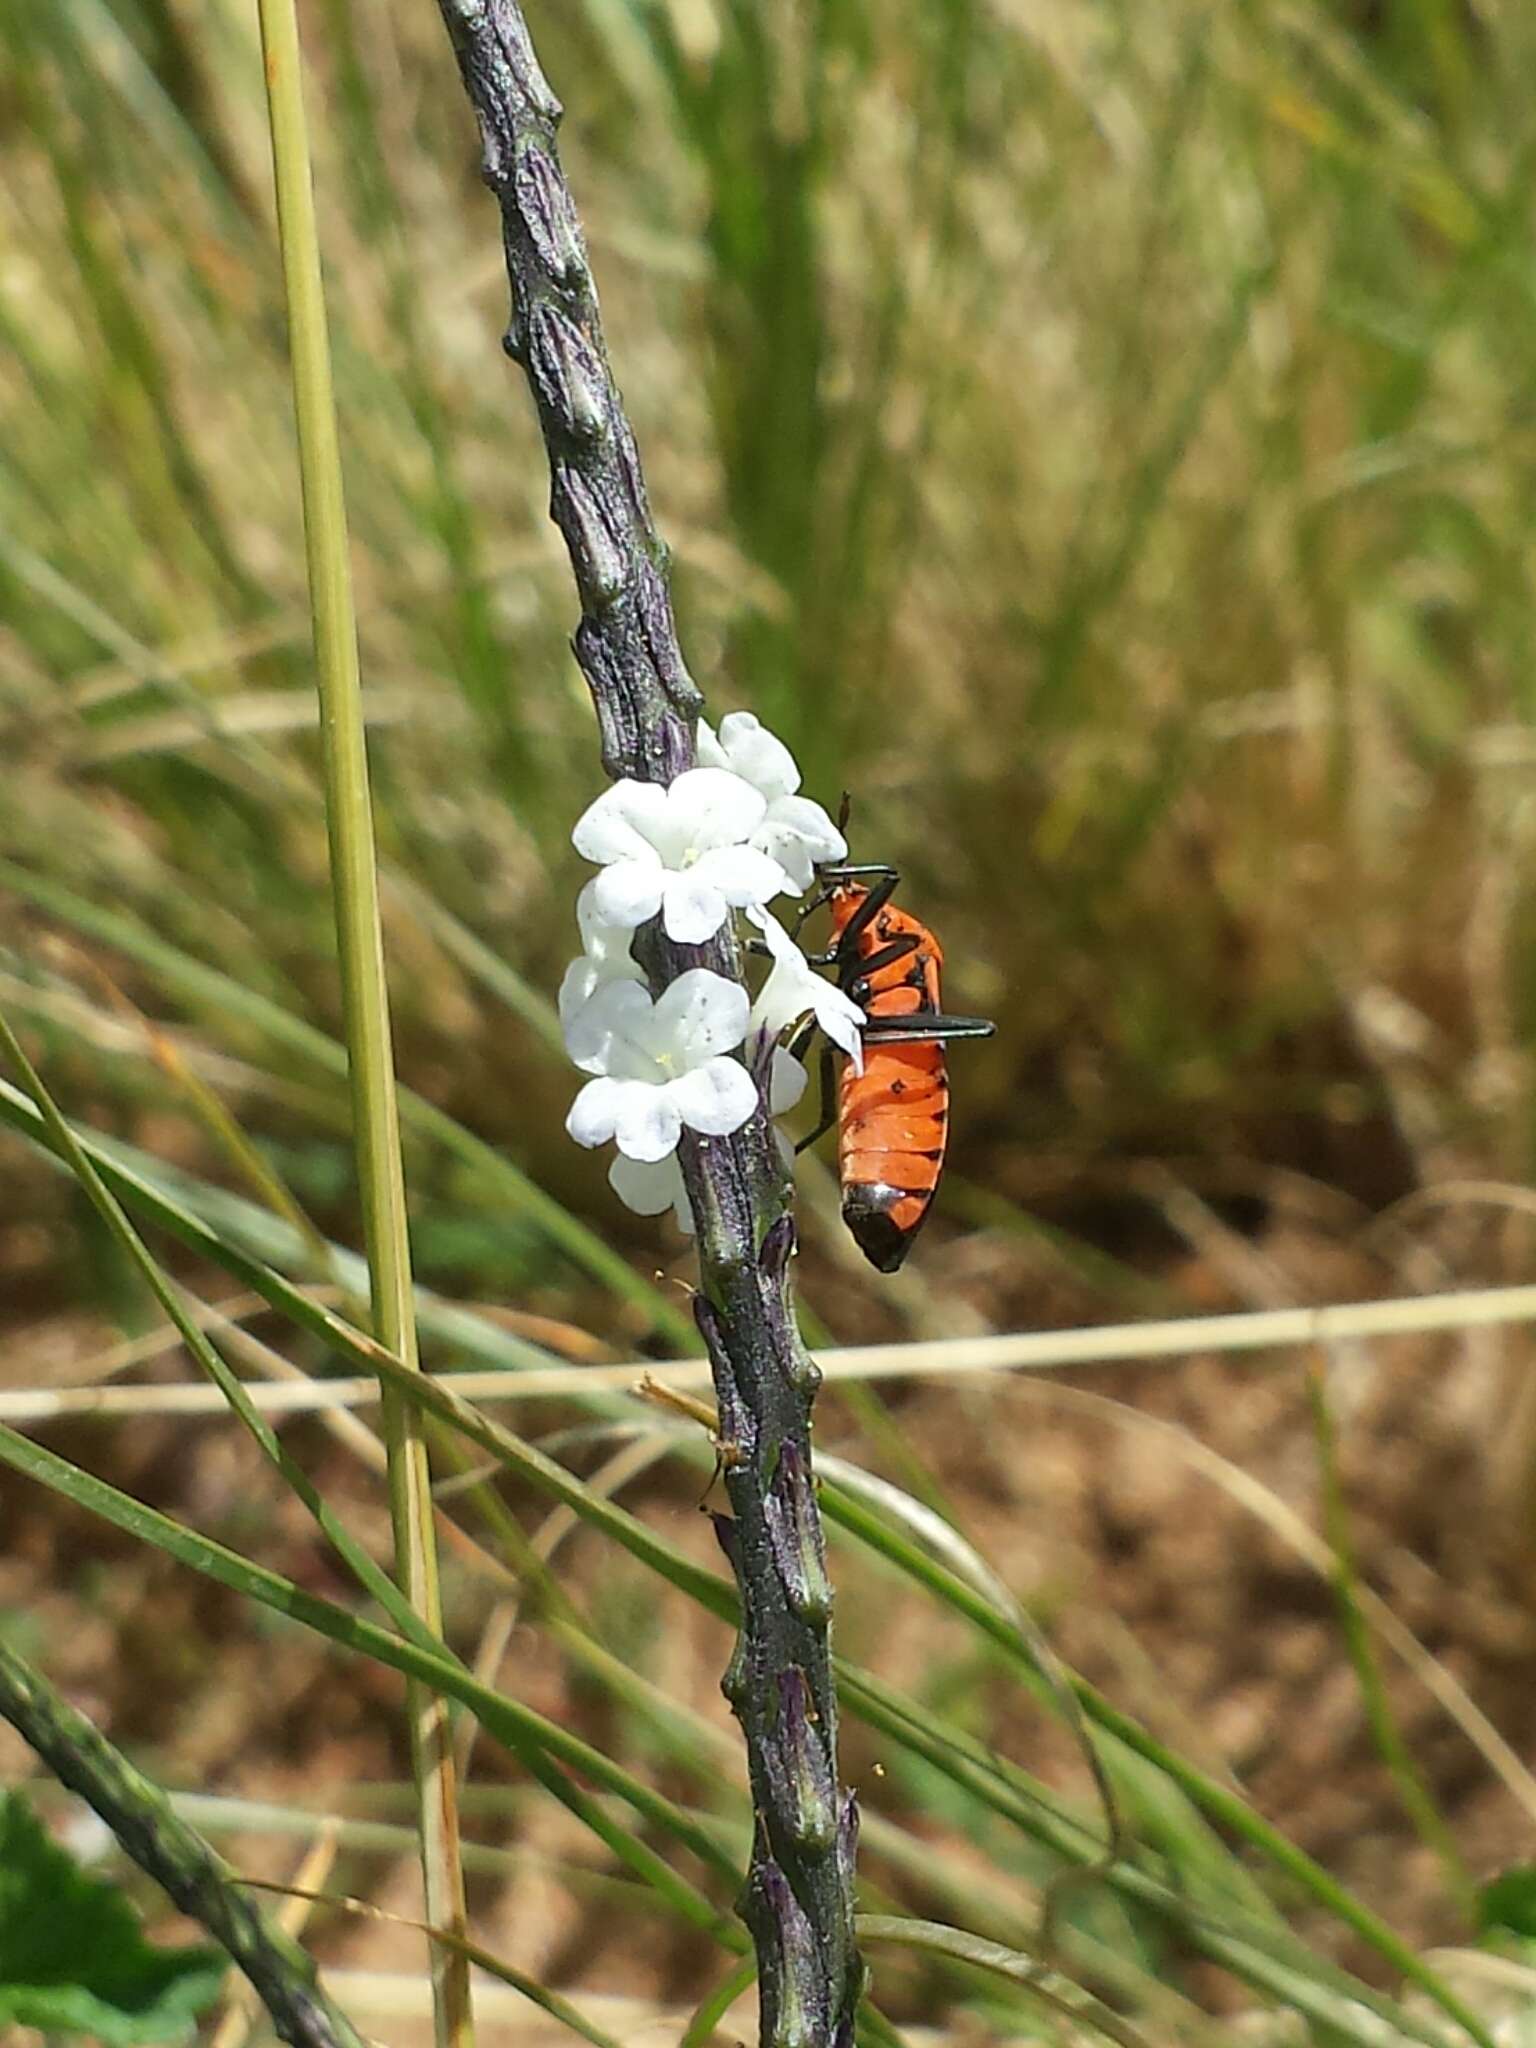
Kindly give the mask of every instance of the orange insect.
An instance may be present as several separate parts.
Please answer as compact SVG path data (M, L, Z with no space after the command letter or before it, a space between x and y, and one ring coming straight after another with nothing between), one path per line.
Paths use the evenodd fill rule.
M820 869L824 890L806 908L830 907L834 944L813 963L834 966L840 986L865 1012L863 1073L845 1064L835 1109L832 1102L832 1047L823 1052L823 1120L798 1149L804 1149L838 1121L842 1216L868 1259L883 1273L899 1269L930 1210L940 1179L946 1145L950 1090L943 1044L950 1039L990 1037L996 1027L990 1020L945 1015L940 996L941 948L929 928L890 902L900 879L891 867L837 865Z

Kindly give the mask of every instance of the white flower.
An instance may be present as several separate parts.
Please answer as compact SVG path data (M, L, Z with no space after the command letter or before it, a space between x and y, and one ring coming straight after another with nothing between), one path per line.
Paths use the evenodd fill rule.
M608 1180L620 1200L635 1213L646 1216L659 1215L671 1208L677 1228L689 1235L695 1234L695 1220L676 1151L657 1161L634 1160L618 1152L609 1169ZM808 1084L808 1075L802 1063L780 1047L774 1047L770 1075L770 1112L775 1118L796 1107ZM793 1168L794 1148L781 1132L774 1133L787 1171Z
M727 714L718 735L701 719L696 739L700 764L732 771L754 787L766 801L762 822L750 833L750 844L773 858L788 873L798 894L812 887L817 863L846 859L847 842L822 806L797 794L801 780L799 768L789 750L749 712Z
M624 778L593 802L578 821L571 836L578 851L604 868L595 879L594 902L598 917L617 928L634 929L660 912L667 936L677 942L702 943L719 931L731 908L764 902L794 887L780 862L747 842L763 823L768 800L742 777L714 766L685 771L667 786Z
M866 1014L837 986L816 973L787 931L767 911L748 907L747 916L763 933L774 964L751 1010L751 1026L774 1037L808 1015L813 1015L827 1037L849 1055L860 1073L863 1065L862 1034Z
M596 1077L579 1092L567 1119L567 1131L582 1145L592 1147L614 1137L622 1153L632 1160L659 1161L673 1151L684 1125L706 1135L729 1135L747 1121L757 1105L757 1089L743 1064L727 1055L746 1037L749 1005L745 989L706 969L692 969L680 976L654 1004L643 985L622 979L601 984L567 1026L567 1047L577 1066Z
M671 1152L659 1161L639 1161L618 1152L610 1167L608 1177L611 1186L622 1202L634 1212L644 1216L659 1215L671 1208L677 1225L685 1234L694 1235L695 1221L676 1152Z
M598 911L596 900L597 877L585 885L577 898L577 916L583 947L583 956L571 963L562 981L557 1003L561 1025L568 1028L575 1015L601 984L613 980L643 981L643 971L630 953L631 930L605 921Z

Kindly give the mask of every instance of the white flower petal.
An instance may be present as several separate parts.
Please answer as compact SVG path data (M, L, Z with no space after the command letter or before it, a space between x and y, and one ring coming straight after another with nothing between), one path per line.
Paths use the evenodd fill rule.
M580 892L577 903L577 919L583 942L583 955L568 967L558 994L558 1011L562 1025L568 1027L573 1018L603 983L612 980L643 982L643 972L630 951L631 929L610 924L602 918L597 905L597 884L601 877L594 877Z
M847 858L847 842L823 807L806 798L790 795L772 802L763 823L753 835L752 844L767 853L786 870L800 893L811 887L818 864Z
M713 727L702 718L698 721L696 733L696 756L698 765L726 769L730 769L730 760Z
M796 978L775 970L759 993L752 1010L752 1024L773 1039L779 1039L790 1032L791 1027L799 1025L811 1012L811 1005L803 984Z
M668 1153L667 1159L627 1159L623 1153L617 1153L608 1170L608 1185L626 1208L633 1208L638 1217L656 1217L688 1200L676 1153Z
M571 962L562 980L557 999L558 1014L563 1028L567 1026L595 992L603 977L599 965L589 958L584 956Z
M755 837L754 843L782 869L787 879L791 893L803 895L814 886L817 870L816 858L794 834L778 832L768 824Z
M819 983L820 993L812 1005L817 1021L825 1035L852 1059L856 1073L863 1071L863 1027L866 1021L865 1014L856 1003L835 985L824 981Z
M591 1148L606 1142L614 1133L616 1119L625 1087L634 1085L600 1077L586 1083L577 1095L566 1120L567 1133L579 1144Z
M624 973L639 977L640 970L630 951L633 927L611 923L602 916L598 901L598 886L603 877L597 875L587 882L579 893L576 906L578 926L584 954L611 974Z
M770 914L750 907L745 914L763 932L774 966L751 1008L751 1025L775 1038L807 1016L814 1016L826 1036L853 1060L856 1072L863 1068L862 1033L864 1012L841 989L815 972L794 940Z
M631 1082L619 1084L624 1092L617 1105L613 1133L620 1151L631 1159L648 1162L661 1160L674 1151L682 1128L682 1111L672 1098L677 1083L653 1084Z
M661 905L667 872L652 849L646 848L646 858L623 859L605 867L595 879L594 904L598 915L606 924L632 930L655 916Z
M693 969L684 973L663 992L655 1007L655 1017L678 1064L685 1069L697 1066L712 1057L736 1049L747 1035L749 1001L745 988L708 969Z
M769 1100L770 1114L776 1117L787 1113L799 1103L808 1085L809 1077L806 1068L801 1061L782 1047L775 1046L771 1062Z
M805 976L790 967L775 967L758 991L758 998L752 1009L752 1022L773 1038L812 1012L813 994L805 983Z
M754 846L736 845L703 852L688 872L691 876L705 880L731 904L740 907L764 903L791 888L790 879L778 862Z
M748 840L761 823L768 807L765 797L750 783L725 768L704 767L687 770L667 787L667 831L676 838L680 855L668 865L680 865L682 853L732 845Z
M655 831L667 814L667 791L661 785L625 778L597 797L578 820L571 835L576 850L589 860L605 864L618 860L643 857L653 845Z
M720 746L733 770L756 786L770 802L799 790L801 778L799 768L787 746L774 735L750 711L729 714L721 723Z
M698 868L679 873L665 872L662 901L663 923L668 938L680 943L700 944L713 937L727 920L729 905L726 898Z
M602 980L564 1022L567 1053L578 1067L593 1074L617 1074L619 1078L636 1079L655 1069L648 1047L653 1021L653 1006L647 989L636 980L614 979Z
M689 1127L706 1135L723 1136L738 1130L755 1111L758 1100L757 1088L743 1064L727 1056L713 1058L668 1084L662 1092Z
M746 918L762 933L769 952L776 965L785 962L798 963L808 971L808 964L796 941L776 917L759 905L748 905L745 909Z

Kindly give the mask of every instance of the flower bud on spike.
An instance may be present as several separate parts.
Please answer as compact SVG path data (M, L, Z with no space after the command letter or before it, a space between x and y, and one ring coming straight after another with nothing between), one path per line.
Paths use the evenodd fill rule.
M591 438L602 432L607 425L607 394L600 361L578 326L554 306L536 303L529 317L527 336L527 364L542 404L559 418L563 431L572 436Z
M729 1465L751 1457L756 1441L756 1423L750 1412L741 1401L734 1370L725 1346L725 1332L719 1312L702 1291L693 1296L694 1318L706 1345L713 1371L719 1415L718 1442L723 1462Z
M829 2034L822 1972L819 1966L812 1927L781 1868L770 1859L755 1868L749 1885L755 1895L753 1919L767 1918L776 1938L779 1967L763 1984L763 2048L822 2048Z
M775 1724L765 1743L765 1756L776 1809L788 1821L795 1840L804 1849L819 1852L829 1851L837 1840L839 1824L836 1797L823 1736L812 1717L812 1705L807 1677L799 1667L791 1667L778 1674L778 1711Z
M546 152L531 144L519 153L514 167L514 191L519 213L544 265L562 282L581 267L584 254L580 230L567 187Z
M566 538L584 601L600 607L610 604L621 594L626 580L627 558L612 530L599 499L586 478L569 465L562 465L555 470L551 499L552 516Z
M824 1541L808 1471L795 1444L783 1443L773 1478L764 1502L765 1521L775 1561L792 1610L808 1621L825 1622L832 1613L833 1595L825 1559Z

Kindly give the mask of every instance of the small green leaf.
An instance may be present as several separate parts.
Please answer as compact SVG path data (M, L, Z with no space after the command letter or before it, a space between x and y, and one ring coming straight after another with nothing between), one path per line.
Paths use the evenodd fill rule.
M146 1943L131 1905L116 1885L87 1876L72 1857L50 1838L27 1803L15 1793L0 1796L0 2032L10 2025L27 2026L52 2034L87 2034L108 2045L178 2042L189 2036L195 2019L216 1997L229 1963L218 1950L206 1946L158 1948Z

